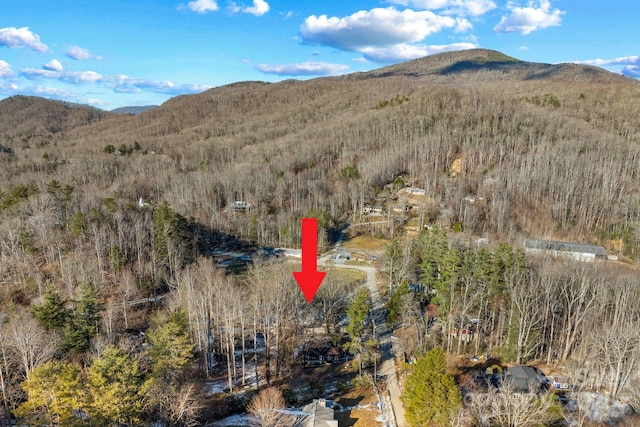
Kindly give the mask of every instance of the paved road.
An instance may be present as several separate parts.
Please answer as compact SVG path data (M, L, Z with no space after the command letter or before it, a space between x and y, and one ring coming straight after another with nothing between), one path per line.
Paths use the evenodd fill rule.
M400 427L407 427L404 408L400 398L401 393L396 373L396 366L393 351L393 342L391 333L387 330L383 304L380 298L376 277L376 270L374 267L354 265L346 265L344 259L331 260L332 253L327 253L318 259L318 266L328 266L340 268L359 270L366 274L366 286L370 292L372 303L372 316L375 323L375 333L380 342L381 362L377 374L386 376L386 383L390 398L392 414L389 414L389 421L391 426ZM341 231L334 250L339 250L349 225L348 223ZM296 254L298 250L287 250Z
M376 269L373 267L341 264L335 263L333 267L358 270L363 271L366 275L366 285L370 292L372 303L373 318L375 326L375 333L380 341L381 359L381 364L378 369L378 375L383 375L386 377L387 389L389 392L393 414L391 418L396 418L390 420L391 425L399 427L406 427L404 408L400 399L400 389L397 379L395 361L393 353L393 344L390 331L387 330L384 312L384 306L380 298L376 277ZM331 258L326 255L319 259L319 265L324 265L326 261Z

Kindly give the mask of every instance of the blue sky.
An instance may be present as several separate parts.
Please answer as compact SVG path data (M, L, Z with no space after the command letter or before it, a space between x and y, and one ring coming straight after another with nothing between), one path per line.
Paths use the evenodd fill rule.
M578 62L596 65L640 79L640 24L640 3L635 0L441 0L304 1L264 0L111 0L107 2L90 0L0 0L0 99L19 94L32 95L94 105L106 109L129 105L159 104L176 95L200 92L208 88L245 80L277 81L290 78L309 78L369 70L438 52L476 47L494 49L524 60L549 63Z

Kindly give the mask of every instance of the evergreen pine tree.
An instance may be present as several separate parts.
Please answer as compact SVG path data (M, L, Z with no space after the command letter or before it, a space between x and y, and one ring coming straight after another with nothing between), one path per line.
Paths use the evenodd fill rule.
M387 305L388 314L387 316L387 320L390 325L396 322L399 312L400 308L400 304L404 295L408 295L410 293L408 285L405 283L403 283L395 290L391 296Z
M147 332L147 341L150 346L149 350L149 354L154 363L153 373L156 378L160 378L169 379L175 376L181 369L187 365L193 356L194 345L189 332L186 314L182 311L177 311L170 314L166 321L161 321L164 319L155 319L154 326Z
M50 426L54 425L65 426L79 425L81 421L75 414L82 409L81 392L82 387L79 369L65 362L53 361L44 364L34 369L29 379L20 384L27 396L27 400L20 405L15 412L17 418L27 421L29 426Z
M78 290L78 298L74 302L70 315L70 320L64 329L63 344L64 351L73 351L79 353L85 352L89 347L92 339L99 332L100 312L103 308L100 302L99 294L91 282L86 281L80 283Z
M428 290L435 289L438 285L438 281L441 275L441 270L443 266L443 259L449 251L448 245L449 245L446 231L437 227L430 230L424 230L419 237L418 250L421 256L421 260L420 267L422 272L420 277L422 283Z
M446 373L446 360L444 351L439 347L428 352L426 356L420 357L412 367L401 396L406 412L406 417L410 426L448 426L461 406L461 395L453 377Z
M122 350L109 345L103 352L101 356L95 359L87 373L87 411L92 419L102 423L114 423L118 425L131 425L139 422L142 409L142 400L140 394L143 382L143 376L137 360Z
M60 295L60 293L52 286L48 286L45 292L42 305L33 307L32 311L34 316L42 326L48 330L52 330L61 331L67 323L69 318L69 314L65 307L65 302Z
M353 354L354 354L358 363L360 374L362 367L362 355L364 348L362 341L362 333L364 328L364 324L368 314L369 308L369 295L366 289L359 289L353 302L349 307L347 311L347 316L349 320L349 323L345 329L351 340L347 346L347 349Z

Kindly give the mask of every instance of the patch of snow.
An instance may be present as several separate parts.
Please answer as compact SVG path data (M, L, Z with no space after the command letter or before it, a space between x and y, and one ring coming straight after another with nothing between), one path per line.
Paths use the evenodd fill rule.
M306 416L310 415L310 414L301 410L295 409L283 409L279 411L283 414L297 416Z
M227 389L227 384L226 380L221 380L219 381L209 381L205 382L204 387L204 391L207 395L211 395L225 392Z
M285 257L292 258L301 258L302 256L302 251L299 249L279 248L275 249L284 255Z
M632 414L633 410L631 406L612 399L608 396L603 394L588 392L582 392L576 394L573 399L568 402L566 406L567 410L573 412L578 410L583 411L590 420L600 423L605 423L609 424L614 423Z

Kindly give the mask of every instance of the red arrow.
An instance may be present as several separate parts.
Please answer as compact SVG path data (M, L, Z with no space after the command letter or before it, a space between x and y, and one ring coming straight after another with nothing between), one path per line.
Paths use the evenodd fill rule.
M302 272L292 272L308 303L311 303L327 272L321 272L317 271L317 218L302 218Z

